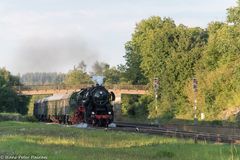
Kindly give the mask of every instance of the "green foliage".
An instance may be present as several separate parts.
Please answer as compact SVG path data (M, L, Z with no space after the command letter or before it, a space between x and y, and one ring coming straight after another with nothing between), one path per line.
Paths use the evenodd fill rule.
M150 91L153 100L148 104L149 118L171 118L175 117L188 118L193 118L193 113L194 93L192 87L192 78L196 77L199 83L197 99L198 105L197 115L204 111L207 120L224 119L225 113L235 108L240 106L240 87L239 83L240 79L240 26L240 1L238 0L238 6L234 7L228 9L228 16L227 23L223 22L211 22L207 29L195 28L190 28L183 25L176 25L173 20L169 18L151 17L138 23L130 41L126 43L126 70L129 74L129 82L136 83L136 79L143 80L150 86L153 86L153 79L158 78L160 83L158 93L158 99L154 101L154 88L152 87Z
M35 116L31 115L28 115L24 116L24 121L29 122L39 122L39 121Z
M174 21L168 18L153 17L142 21L138 24L132 37L132 41L127 43L127 47L131 44L131 52L127 52L127 63L132 64L135 68L139 67L141 69L135 69L144 73L144 77L146 77L150 83L150 86L153 86L153 79L158 78L160 82L160 86L158 94L159 99L157 103L158 107L150 107L157 104L153 101L149 106L150 110L150 117L162 116L171 117L183 111L182 107L186 106L187 99L183 91L187 79L188 79L194 76L194 70L196 62L201 58L201 54L207 41L208 36L205 30L198 28L191 28L181 25L175 25ZM128 57L137 55L138 63L135 62L133 58ZM153 94L153 88L151 92Z
M38 72L34 73L27 73L22 75L20 79L21 79L21 83L25 84L26 85L39 85L56 84L60 84L64 81L65 75L64 73L55 73L57 72L49 73L42 72Z
M93 72L89 74L94 75L101 75L105 77L104 82L106 84L117 84L123 81L124 81L123 74L125 73L119 69L115 67L109 67L111 66L106 63L100 62L97 61L93 66ZM84 67L81 66L85 64L80 63L78 67L73 70L69 71L69 72L66 76L64 82L64 84L70 85L89 84L93 83L93 82L90 75L86 72L85 71Z
M69 85L73 85L86 84L93 83L90 77L87 73L80 69L76 69L69 71L65 78L64 83L65 84Z
M123 115L135 116L133 117L138 118L147 118L148 114L148 105L152 100L153 99L149 96L130 95L123 95L122 98L122 111Z
M19 81L19 78L10 74L11 73L4 68L3 68L1 69L0 70L0 112L16 112L22 114L26 114L28 109L27 110L27 105L29 101L29 98L25 96L19 96L12 87L17 85L21 85Z
M23 120L23 116L21 114L17 113L0 113L0 121L19 121Z
M237 1L238 5L239 6L233 7L228 9L228 13L227 20L229 23L240 24L240 0Z
M115 67L109 67L105 69L103 73L103 74L105 78L105 82L103 83L108 84L119 84L122 80L122 72L118 69Z
M5 113L0 113L0 121L21 121L34 122L38 122L38 121L34 116L24 115L24 116L18 113L7 113L3 112Z
M207 113L206 116L207 119L219 119L221 120L227 118L225 114L233 109L240 106L239 89L239 83L240 79L239 75L240 69L239 62L240 56L240 36L239 11L239 6L228 9L228 21L234 24L230 24L218 22L211 23L208 27L209 35L208 43L204 51L204 54L199 62L196 70L196 74L199 81L199 98L198 100L201 112ZM192 92L187 95L191 97Z
M198 78L200 82L201 87L199 89L199 93L200 97L199 101L202 106L203 106L202 111L209 114L209 118L218 118L222 119L224 115L220 114L224 111L232 108L233 107L238 107L240 104L240 100L238 95L240 94L239 89L239 80L240 82L239 72L240 66L237 64L239 64L239 60L235 60L224 65L220 65L215 69L211 71L205 70L198 71ZM221 61L228 57L223 57L217 62Z
M126 61L126 64L124 68L123 68L125 72L124 77L126 80L126 81L131 83L132 84L145 84L147 83L147 79L146 78L143 74L141 69L140 66L142 59L141 55L138 53L139 47L140 46L136 46L136 43L130 41L125 44L126 55L124 57Z
M33 96L29 97L28 112L28 116L32 116L33 114L33 110L35 101L45 98L51 95L31 95Z

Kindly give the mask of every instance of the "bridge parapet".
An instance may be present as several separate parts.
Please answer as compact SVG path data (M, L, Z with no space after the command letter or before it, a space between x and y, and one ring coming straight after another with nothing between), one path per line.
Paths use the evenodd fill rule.
M51 94L62 93L68 93L76 91L78 91L82 88L84 88L92 86L91 84L82 84L80 85L38 85L20 86L15 86L14 88L19 94L30 95ZM147 94L148 88L146 85L106 85L105 87L111 91L118 95L127 94Z
M18 86L14 86L14 89L18 91L25 90L40 90L53 89L57 90L68 89L79 89L89 87L93 86L91 85L93 84L88 84L72 85L64 85L60 84L62 85L30 85ZM118 89L135 90L147 90L148 88L148 86L146 85L122 85L114 84L112 85L106 85L104 86L108 89Z

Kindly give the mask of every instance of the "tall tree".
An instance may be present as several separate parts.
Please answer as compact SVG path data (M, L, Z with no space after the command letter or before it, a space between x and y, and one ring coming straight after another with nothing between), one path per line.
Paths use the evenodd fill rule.
M87 84L92 83L91 77L85 72L81 71L83 70L73 69L75 70L70 70L66 76L64 82L64 84L71 85Z
M238 6L228 9L228 14L227 23L219 22L212 22L208 27L208 32L209 36L208 43L204 51L204 55L200 61L196 70L196 75L199 81L198 102L200 107L199 111L206 113L206 119L223 119L228 111L229 110L234 110L234 108L238 108L240 104L240 98L239 100L240 93L239 91L240 87L239 83L240 79L240 60L240 25L239 20L240 12L240 1L238 1ZM188 94L189 100L192 100L192 94L190 91ZM190 90L192 84L188 84L187 90Z
M104 74L105 79L104 83L107 84L118 84L120 83L122 79L121 80L122 72L120 70L115 67L109 67L111 68L106 68L104 71L103 76Z
M12 87L16 85L20 85L19 78L10 74L11 73L4 68L0 68L0 112L17 112L22 114L26 114L28 109L27 106L28 101L29 101L28 97L24 96L19 96Z
M130 82L132 84L145 84L147 83L147 79L143 74L143 72L140 67L142 60L141 54L137 51L140 50L137 48L140 48L136 46L136 43L132 42L135 40L133 40L126 43L125 46L126 53L124 57L126 61L126 65L124 67L125 72L124 76L126 80Z
M137 71L135 73L140 72L147 78L150 83L150 86L153 86L153 79L158 78L160 82L158 105L157 108L155 102L149 105L150 115L155 116L173 116L186 111L185 106L188 105L188 101L184 92L184 87L187 81L194 76L195 65L202 56L202 52L207 42L208 36L206 31L200 28L189 28L183 25L177 26L171 18L150 17L149 19L144 20L137 24L136 28L131 41L127 45L131 44L131 52L127 52L127 57L132 57L127 60L127 66L134 66ZM138 63L134 63L137 61L133 58L136 57Z
M232 7L228 9L226 10L228 10L227 21L227 22L235 24L240 24L240 0L237 0L237 5L236 7Z

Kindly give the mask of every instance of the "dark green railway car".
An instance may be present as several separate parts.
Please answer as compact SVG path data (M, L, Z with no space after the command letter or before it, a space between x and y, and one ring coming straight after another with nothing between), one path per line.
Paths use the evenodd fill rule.
M39 100L35 102L34 107L34 114L39 120L44 121L53 121L66 122L69 120L70 116L77 106L76 99L76 93L71 93L69 94L58 94Z

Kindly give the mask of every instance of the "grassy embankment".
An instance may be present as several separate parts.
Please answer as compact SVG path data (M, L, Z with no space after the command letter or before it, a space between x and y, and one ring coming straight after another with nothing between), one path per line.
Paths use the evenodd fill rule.
M240 146L236 145L214 144L207 144L203 142L196 144L191 140L182 140L171 138L167 138L156 136L133 133L129 133L108 131L91 129L83 129L53 125L49 125L41 123L17 122L0 122L0 155L27 155L46 156L50 159L65 160L82 160L80 159L89 160L94 160L98 159L108 160L117 159L122 160L126 159L149 160L161 159L168 160L233 160L240 160Z

